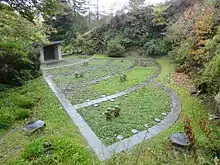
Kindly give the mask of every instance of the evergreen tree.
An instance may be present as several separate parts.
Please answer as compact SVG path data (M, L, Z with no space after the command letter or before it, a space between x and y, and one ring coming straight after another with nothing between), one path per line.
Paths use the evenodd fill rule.
M129 0L129 6L132 12L136 12L139 10L137 9L141 9L139 8L144 4L145 0Z
M81 14L83 14L85 9L83 5L83 1L63 0L59 1L61 2L63 10L63 12L59 14L55 15L52 16L46 19L45 20L45 24L49 25L56 29L56 32L52 32L54 33L50 34L49 39L52 41L60 40L64 40L66 45L67 44L75 37L78 32L82 33L86 31L87 30L87 26L85 17Z

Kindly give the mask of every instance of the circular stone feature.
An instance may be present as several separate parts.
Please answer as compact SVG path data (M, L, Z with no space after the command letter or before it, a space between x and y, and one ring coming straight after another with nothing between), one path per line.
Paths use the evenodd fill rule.
M179 146L183 146L181 147L185 146L188 146L189 145L189 141L187 137L186 137L184 133L180 132L178 133L172 134L169 138L172 144L178 145Z
M147 128L150 126L147 124L143 125Z
M132 129L131 131L134 135L135 134L138 132L136 129Z
M123 136L122 135L118 135L117 138L118 140L122 140L123 138Z
M161 119L157 118L155 118L154 121L158 123L161 122Z
M163 116L167 116L167 113L163 112L162 114Z
M96 107L100 106L97 104L92 105L95 107Z

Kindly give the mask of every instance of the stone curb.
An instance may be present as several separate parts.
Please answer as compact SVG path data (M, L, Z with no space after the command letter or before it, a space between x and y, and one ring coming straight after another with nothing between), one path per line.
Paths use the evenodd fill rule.
M71 64L64 65L55 67L45 68L41 68L46 71L47 70L57 69L60 68L67 67L75 65L81 64L85 62L87 62L93 59L95 57L91 57L91 58L78 62Z

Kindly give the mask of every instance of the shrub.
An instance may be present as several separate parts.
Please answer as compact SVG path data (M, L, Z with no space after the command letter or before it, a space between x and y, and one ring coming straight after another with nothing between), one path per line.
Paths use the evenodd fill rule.
M12 98L12 100L15 106L22 108L31 109L36 105L36 100L34 98L28 97L25 95L15 94Z
M23 154L23 158L28 160L32 160L37 158L43 155L44 153L44 143L43 139L39 139L35 140L26 146Z
M23 120L29 117L31 112L29 109L25 109L17 107L4 107L0 109L0 129L7 129L15 122L13 121L19 120Z
M69 54L75 54L79 55L80 54L87 55L91 55L95 53L95 45L92 40L88 39L88 35L87 34L81 35L82 34L78 34L76 39L72 41L69 45L66 46L65 51Z
M29 117L31 112L30 110L21 108L16 108L15 110L14 108L14 112L13 116L14 114L14 119L17 120L23 120Z
M40 68L39 53L36 53L32 47L28 47L29 50L23 48L23 47L22 43L13 41L9 41L1 42L0 40L0 83L3 84L7 84L13 86L22 85L26 81L30 79L34 78L40 75Z
M108 41L107 47L107 51L106 53L111 57L122 57L124 56L123 52L125 51L124 45L123 47L117 39L110 39L112 40Z
M1 35L0 42L0 84L6 84L12 86L22 85L25 81L36 77L40 75L40 62L39 58L40 54L34 48L31 44L40 41L44 41L46 37L44 29L41 25L29 21L24 18L20 15L16 13L7 5L0 3L0 37Z
M44 139L39 139L35 140L26 146L22 157L26 160L30 161L35 160L33 161L37 164L73 164L88 165L93 164L90 159L92 159L90 154L86 149L81 146L73 144L73 142L64 139L60 137L52 137L54 138Z
M8 113L5 113L1 108L0 110L0 130L9 128L11 125L13 121L13 120L12 116Z
M153 39L151 40L144 45L144 49L146 54L150 56L160 56L167 55L167 54L170 49L170 45L168 41L164 39Z
M189 44L185 43L180 44L182 45L175 47L172 51L171 50L168 54L171 59L174 63L177 71L180 72L185 72L183 71L187 72L188 70L188 68L190 64L190 60L188 55L190 50Z
M219 54L216 55L207 66L204 71L202 75L202 81L207 83L208 85L209 83L209 87L211 87L210 91L214 92L212 93L217 93L220 89L220 51Z

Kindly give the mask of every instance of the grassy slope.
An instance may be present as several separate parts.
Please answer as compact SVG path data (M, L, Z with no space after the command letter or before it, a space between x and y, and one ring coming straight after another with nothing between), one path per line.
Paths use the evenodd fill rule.
M214 159L210 160L209 154L205 153L201 150L202 151L198 150L198 155L200 155L200 160L195 160L191 154L187 153L187 151L176 148L171 146L167 138L173 133L180 132L184 132L183 126L184 128L183 121L186 115L190 117L192 121L192 126L196 136L198 142L203 145L206 141L205 137L202 132L199 125L199 121L205 116L207 116L207 113L204 108L199 99L190 96L189 93L184 86L180 86L172 84L167 85L174 90L180 98L182 105L182 111L180 117L176 123L167 130L161 133L157 136L153 138L149 141L143 143L132 150L131 152L120 155L120 156L116 155L116 158L110 160L105 162L105 164L138 164L170 164L181 165L185 164L190 165L194 165L199 163L203 163L212 164ZM172 64L170 64L168 58L162 58L158 60L162 67L162 72L160 77L156 80L166 85L168 81L169 83L170 76L174 71Z
M1 164L6 164L9 162L14 162L11 164L30 164L34 162L38 164L42 163L43 164L51 164L55 161L52 157L56 157L57 161L63 162L60 164L65 164L69 161L74 162L74 160L79 161L79 164L92 164L92 162L96 160L91 153L88 153L87 145L70 119L66 114L56 98L51 91L44 81L42 77L35 80L31 81L27 84L21 88L16 88L5 92L15 92L19 94L23 91L33 92L36 95L40 96L41 99L37 106L33 110L33 116L36 120L38 119L42 120L46 122L46 127L44 131L37 132L30 136L25 135L21 129L24 122L15 125L11 128L19 128L18 130L10 132L7 136L7 134L0 139L0 160ZM66 143L70 145L70 148L64 146L64 149L61 145L61 151L65 152L67 156L66 160L62 160L63 154L62 152L53 152L55 153L48 157L51 158L50 163L46 163L48 158L45 154L40 157L32 160L31 162L23 158L22 154L23 155L25 148L28 144L39 140L40 139L51 139L48 141L53 141L53 139L58 139L56 144L59 151L59 146L57 144L61 144ZM83 159L79 159L76 157L68 156L68 152L72 155L83 153ZM39 150L39 146L35 147L33 143L33 147L29 144L29 148L34 148L35 151ZM10 104L12 101L9 94L8 103ZM71 151L68 149L74 148L75 145L75 150ZM0 94L4 97L4 92ZM64 142L60 142L60 140L64 140ZM3 132L8 132L7 130Z

